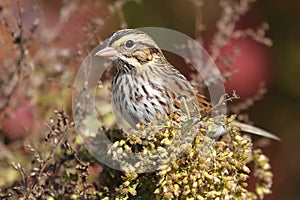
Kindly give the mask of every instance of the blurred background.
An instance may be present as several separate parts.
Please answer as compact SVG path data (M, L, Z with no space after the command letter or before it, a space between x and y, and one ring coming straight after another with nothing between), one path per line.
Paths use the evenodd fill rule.
M32 38L30 52L39 63L33 68L34 74L29 80L23 79L21 86L14 92L9 104L2 111L0 124L2 145L20 144L26 139L28 134L40 134L43 129L42 125L49 117L49 110L67 105L70 101L71 89L63 89L72 84L76 71L80 65L80 59L67 60L70 55L80 54L77 50L85 46L87 52L100 41L106 38L115 31L125 27L134 28L151 26L168 28L176 30L195 38L199 38L208 51L214 36L218 29L216 25L222 11L217 1L213 0L206 1L186 0L167 0L116 1L83 1L79 4L61 9L67 1L54 0L50 1L39 1L39 7L34 6L36 1L24 0L20 2L23 12L23 28L29 30L36 18L42 15L41 24L36 31L40 38ZM242 113L247 113L251 121L256 125L264 128L282 138L281 142L272 141L262 149L270 159L274 174L273 194L267 195L266 199L278 200L282 199L289 200L297 199L299 195L300 173L300 146L298 142L300 138L300 77L300 2L296 0L281 1L277 0L261 0L251 4L250 10L237 21L235 29L245 30L249 28L256 30L264 22L269 23L270 29L265 35L273 41L272 47L268 47L255 41L250 37L234 40L229 40L220 50L222 55L231 54L235 47L239 47L239 52L231 63L233 74L226 83L227 92L231 93L235 89L242 99L233 102L233 104L242 102L251 105L245 112L242 108ZM14 1L5 0L0 3L1 15L18 17L18 4ZM5 65L9 65L5 60L7 55L6 50L1 47L0 62L0 74L4 71ZM3 22L0 27L1 44L12 39L5 29ZM263 81L267 90L262 98L256 96ZM8 18L9 23L17 26L18 22ZM50 50L60 48L59 54L55 54ZM40 71L42 70L49 71L46 78ZM14 45L10 42L6 42L6 48ZM252 105L254 99L261 99ZM48 51L39 50L41 46ZM118 8L122 8L122 12L116 11ZM92 16L94 20L87 22ZM204 3L203 7L196 7ZM199 26L202 22L206 26ZM8 161L14 161L11 157ZM5 182L1 182L1 188ZM2 175L7 172L1 171ZM88 46L85 42L89 42Z

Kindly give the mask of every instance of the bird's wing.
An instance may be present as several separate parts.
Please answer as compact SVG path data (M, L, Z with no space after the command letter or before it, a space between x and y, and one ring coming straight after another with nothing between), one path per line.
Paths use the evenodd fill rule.
M178 96L185 96L187 97L187 101L191 101L192 106L195 99L198 105L198 111L204 110L207 111L212 108L211 104L206 97L199 92L195 89L193 87L187 79L177 70L173 67L172 67L170 71L172 71L172 72L168 78L167 76L164 85L166 86L165 89L169 91L173 94L175 93L176 99L172 102L175 104L175 108L177 104L179 106L178 107L182 108L182 102L178 103L177 99L178 101ZM241 132L242 131L256 135L280 141L280 138L260 128L250 125L242 123L237 121L233 121L232 123L237 126L241 128Z

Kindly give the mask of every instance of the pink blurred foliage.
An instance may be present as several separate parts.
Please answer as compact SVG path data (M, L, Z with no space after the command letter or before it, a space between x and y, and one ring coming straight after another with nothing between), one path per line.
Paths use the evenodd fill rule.
M267 47L261 45L249 38L241 39L232 40L220 50L220 57L229 57L233 54L237 54L233 60L231 65L230 70L234 72L233 74L225 84L226 88L228 92L235 90L242 99L255 95L261 83L265 82L267 85L271 83L272 73L270 69L269 58L269 52ZM221 67L221 71L226 72L225 68Z
M4 113L8 116L4 118L1 124L1 128L3 132L9 139L13 140L20 139L26 136L26 134L33 131L35 126L36 116L37 118L36 110L36 106L32 103L31 103L26 99L21 99L17 100L21 102L18 108L14 110L12 108L8 107L4 110Z

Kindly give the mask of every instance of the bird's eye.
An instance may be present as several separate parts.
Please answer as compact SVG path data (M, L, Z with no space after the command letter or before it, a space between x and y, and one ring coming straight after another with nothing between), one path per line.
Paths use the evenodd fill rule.
M128 49L129 48L133 47L134 43L132 40L127 40L129 41L126 41L125 45Z

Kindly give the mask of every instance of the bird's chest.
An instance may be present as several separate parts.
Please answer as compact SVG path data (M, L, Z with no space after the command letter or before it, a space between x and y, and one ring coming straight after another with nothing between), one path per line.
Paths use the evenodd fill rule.
M156 119L158 115L163 116L169 113L169 104L168 100L165 96L164 92L159 86L163 81L158 79L153 78L152 80L144 77L136 77L130 74L124 74L119 76L115 76L112 83L112 94L114 103L117 109L123 118L133 126L140 122L147 123L152 121Z

